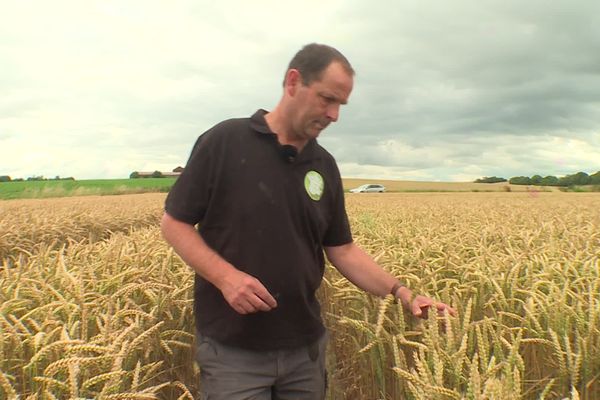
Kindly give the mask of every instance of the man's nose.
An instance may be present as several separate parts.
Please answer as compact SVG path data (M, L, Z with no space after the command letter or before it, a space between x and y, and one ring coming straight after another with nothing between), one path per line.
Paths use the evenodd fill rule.
M340 106L338 104L334 104L327 107L326 116L331 122L335 122L338 120L339 116L339 110Z

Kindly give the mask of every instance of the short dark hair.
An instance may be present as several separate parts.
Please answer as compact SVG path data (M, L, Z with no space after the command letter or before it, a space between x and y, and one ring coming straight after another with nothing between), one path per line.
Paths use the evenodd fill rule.
M300 51L298 51L291 61L286 71L283 84L285 85L285 80L287 76L287 72L291 69L295 69L300 72L302 79L303 85L307 86L316 80L320 79L324 71L332 62L336 62L340 63L347 73L353 76L355 73L351 65L344 55L336 49L330 46L322 44L313 43L305 45Z

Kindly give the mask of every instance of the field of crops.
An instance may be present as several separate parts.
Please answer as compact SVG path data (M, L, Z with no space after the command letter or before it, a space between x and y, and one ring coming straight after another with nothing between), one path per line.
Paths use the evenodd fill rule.
M32 198L48 198L59 197L103 195L124 194L134 194L154 192L168 192L175 181L176 178L170 177L162 178L124 179L67 180L20 181L0 182L0 200Z
M331 337L328 356L330 383L328 399L600 399L600 195L579 193L468 193L347 195L347 205L356 241L410 286L455 306L460 316L417 321L404 315L397 304L360 292L329 267L320 294ZM161 239L158 225L165 194L134 195L2 201L0 210L0 398L43 399L193 399L199 370L193 365L192 273Z

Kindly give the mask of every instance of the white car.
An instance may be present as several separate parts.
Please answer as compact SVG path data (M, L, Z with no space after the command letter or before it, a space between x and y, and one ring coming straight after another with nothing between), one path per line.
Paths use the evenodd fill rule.
M377 184L365 184L350 190L351 193L363 193L374 192L381 193L385 192L385 188L383 185Z

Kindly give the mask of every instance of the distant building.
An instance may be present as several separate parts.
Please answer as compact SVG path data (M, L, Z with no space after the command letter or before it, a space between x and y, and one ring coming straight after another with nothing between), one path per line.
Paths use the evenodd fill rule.
M181 173L173 172L162 172L162 175L165 177L177 177L182 174Z
M178 166L170 172L167 172L159 171L162 176L165 177L178 177L183 172L184 168L180 166ZM151 177L156 174L156 171L141 171L137 172L139 178Z

